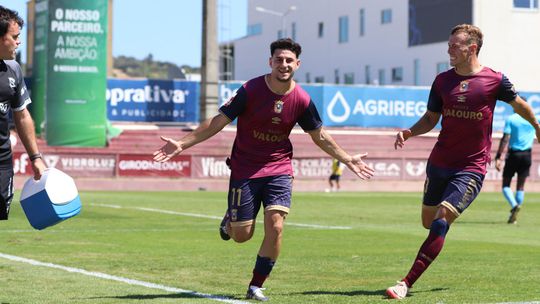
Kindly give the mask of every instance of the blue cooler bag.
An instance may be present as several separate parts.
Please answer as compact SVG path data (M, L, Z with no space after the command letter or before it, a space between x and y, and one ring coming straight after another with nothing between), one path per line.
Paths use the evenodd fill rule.
M77 188L72 178L58 169L52 168L48 168L44 172L40 180L36 180L32 177L27 180L24 185L21 194L20 203L32 227L39 230L49 227L78 214L81 209L81 204Z

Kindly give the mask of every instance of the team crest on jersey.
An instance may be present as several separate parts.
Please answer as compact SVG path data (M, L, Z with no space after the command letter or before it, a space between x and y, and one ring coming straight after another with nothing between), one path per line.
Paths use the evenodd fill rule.
M16 86L16 83L14 78L10 77L8 77L10 87L13 88L17 87Z
M280 100L276 100L278 101L275 101L274 108L274 112L278 114L282 112L283 108L284 102Z
M469 86L469 81L467 80L463 80L465 81L461 81L460 86L460 92L464 92L468 90Z

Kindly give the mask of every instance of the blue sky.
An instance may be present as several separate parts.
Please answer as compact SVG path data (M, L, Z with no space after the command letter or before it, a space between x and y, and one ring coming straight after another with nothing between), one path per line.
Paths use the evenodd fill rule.
M114 0L113 15L113 56L125 55L141 59L152 53L154 60L171 62L180 65L200 66L201 54L202 0ZM218 4L218 38L221 42L244 36L247 28L247 0L215 0ZM16 10L26 20L26 0L1 0L1 6ZM22 44L20 48L23 62L26 62L26 26L22 32Z

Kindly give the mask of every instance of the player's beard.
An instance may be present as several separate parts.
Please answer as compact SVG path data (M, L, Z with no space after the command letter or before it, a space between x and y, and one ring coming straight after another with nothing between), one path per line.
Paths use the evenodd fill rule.
M276 79L280 82L284 82L282 83L288 82L292 80L295 72L293 71L292 71L288 74L290 75L286 78L284 78L276 77Z

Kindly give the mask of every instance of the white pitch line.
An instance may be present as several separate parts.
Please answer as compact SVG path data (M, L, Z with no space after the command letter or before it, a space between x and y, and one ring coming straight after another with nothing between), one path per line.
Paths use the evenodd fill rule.
M39 266L62 270L68 272L82 274L88 276L115 281L132 285L140 286L148 288L161 290L169 292L180 293L213 300L226 303L239 304L249 304L249 302L235 300L219 296L188 290L153 283L111 275L99 272L88 271L83 269L75 268L51 263L41 262L36 260L0 253L0 257L9 260L29 264L35 266Z
M143 211L153 212L165 214L176 215L191 217L203 218L212 219L222 220L222 217L207 215L191 213L187 213L167 210L151 208L139 207L124 207L116 205L100 204L92 204L90 205L101 207L113 208L118 209L123 209L121 208ZM285 225L301 227L312 228L317 229L340 230L349 230L353 228L349 226L332 226L312 224L295 223L291 222L285 222Z
M527 302L506 302L494 303L497 304L540 304L540 301L535 301L529 302L525 301Z

